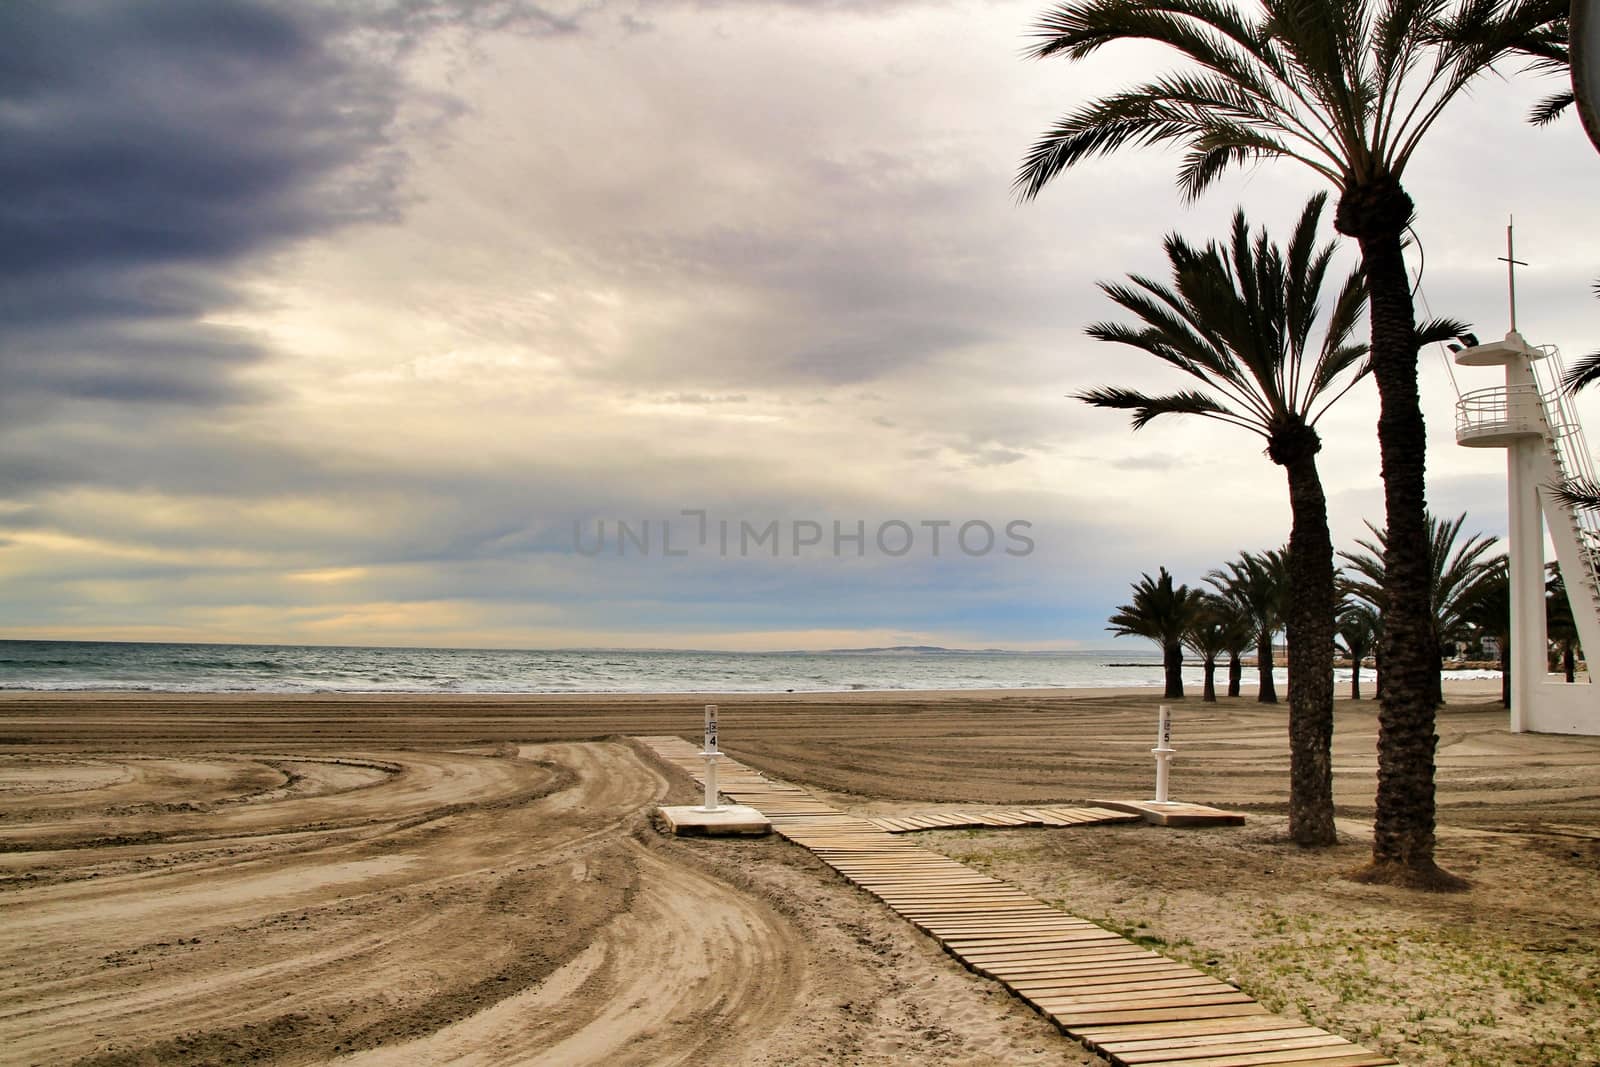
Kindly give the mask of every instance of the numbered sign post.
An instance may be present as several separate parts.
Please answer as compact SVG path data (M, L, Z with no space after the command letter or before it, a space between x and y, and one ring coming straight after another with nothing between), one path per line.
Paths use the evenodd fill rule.
M705 705L704 750L699 754L707 761L704 779L704 803L700 810L710 812L720 810L716 760L722 755L718 750L717 723L718 705Z
M1169 762L1175 750L1171 746L1171 706L1160 705L1158 715L1158 744L1152 751L1156 759L1156 803L1168 803Z

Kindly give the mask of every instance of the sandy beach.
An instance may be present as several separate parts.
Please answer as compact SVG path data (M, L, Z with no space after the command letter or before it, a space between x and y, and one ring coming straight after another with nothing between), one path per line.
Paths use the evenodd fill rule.
M803 785L854 813L902 813L967 803L1035 804L1148 793L1157 694L1152 691L1015 691L707 697L309 697L3 693L0 703L0 1062L23 1064L385 1063L1090 1064L1102 1062L797 848L776 840L663 839L648 821L655 803L692 801L690 784L625 740L631 734L698 736L702 704L720 703L723 748L745 763ZM1286 710L1245 699L1177 704L1175 794L1249 812L1245 828L1183 831L1128 827L929 832L918 841L1237 984L1262 1001L1413 1064L1589 1064L1600 1059L1600 739L1507 734L1495 682L1452 683L1440 720L1440 859L1474 883L1471 892L1443 897L1354 884L1339 876L1363 860L1376 773L1374 705L1340 700L1334 769L1342 845L1309 853L1285 843Z

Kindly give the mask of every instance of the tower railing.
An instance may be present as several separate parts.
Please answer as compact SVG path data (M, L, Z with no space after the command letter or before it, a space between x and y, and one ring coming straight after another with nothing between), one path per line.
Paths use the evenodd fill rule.
M1519 431L1528 434L1543 434L1546 429L1537 422L1543 407L1543 399L1540 387L1536 385L1513 385L1478 389L1460 396L1457 403L1455 427L1458 441Z

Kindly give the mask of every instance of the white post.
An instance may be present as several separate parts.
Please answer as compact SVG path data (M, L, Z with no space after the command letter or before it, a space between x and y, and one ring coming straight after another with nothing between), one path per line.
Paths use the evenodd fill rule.
M1168 804L1169 762L1175 750L1171 746L1171 708L1166 705L1160 705L1158 716L1158 745L1152 751L1156 758L1156 803Z
M1540 505L1541 459L1550 445L1543 436L1530 433L1511 442L1507 448L1508 490L1508 570L1512 614L1510 627L1512 680L1511 733L1524 732L1547 672L1543 513ZM1505 358L1508 420L1530 427L1541 425L1537 407L1538 383L1530 359L1521 354L1526 344L1517 336L1513 354ZM1508 334L1507 345L1514 339Z
M707 763L704 779L704 803L700 810L710 812L720 810L716 760L719 758L717 730L718 705L705 705L704 751L700 753Z

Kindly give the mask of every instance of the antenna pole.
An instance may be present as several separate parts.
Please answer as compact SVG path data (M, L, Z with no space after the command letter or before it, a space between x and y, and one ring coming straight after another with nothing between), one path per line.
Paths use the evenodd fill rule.
M1513 234L1514 218L1508 216L1508 224L1506 230L1506 239L1507 255L1503 257L1497 257L1508 264L1508 291L1510 318L1510 330L1515 333L1517 329L1515 282L1515 265L1529 265L1515 258L1514 253L1514 238Z

